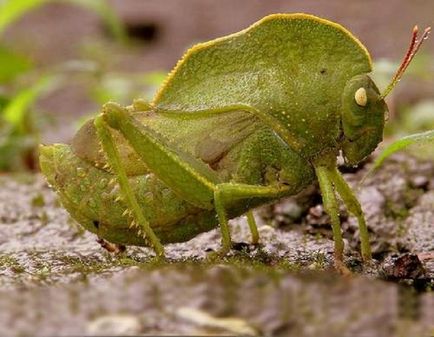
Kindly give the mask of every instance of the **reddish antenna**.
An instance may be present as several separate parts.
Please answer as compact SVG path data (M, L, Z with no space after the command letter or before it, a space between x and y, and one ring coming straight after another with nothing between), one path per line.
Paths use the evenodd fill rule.
M400 80L408 66L411 62L415 55L418 51L423 42L427 39L429 34L431 30L431 27L427 27L423 32L419 40L418 35L418 27L417 25L413 28L411 41L408 49L400 66L396 72L390 83L382 94L381 93L380 99L384 99L392 90Z

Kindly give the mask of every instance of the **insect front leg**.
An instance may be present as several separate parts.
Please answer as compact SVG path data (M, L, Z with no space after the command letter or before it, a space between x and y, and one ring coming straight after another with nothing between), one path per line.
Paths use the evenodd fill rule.
M341 175L337 168L330 171L330 176L336 189L349 211L356 216L359 226L361 246L361 251L362 257L364 261L369 261L372 257L368 230L362 209L360 204L353 192Z
M118 150L115 144L108 125L103 120L102 116L98 116L95 120L95 125L100 142L105 153L109 164L118 181L124 200L127 205L127 211L131 212L134 219L130 226L135 226L144 231L144 233L149 240L157 255L160 256L164 256L164 249L158 238L153 231L149 223L146 219L129 184L126 172L122 164Z
M322 196L324 206L325 210L331 218L331 222L335 247L335 263L336 269L346 272L346 269L343 263L343 258L344 244L341 231L339 216L339 210L335 192L332 181L330 177L330 171L328 167L322 166L316 166L315 169L317 176Z

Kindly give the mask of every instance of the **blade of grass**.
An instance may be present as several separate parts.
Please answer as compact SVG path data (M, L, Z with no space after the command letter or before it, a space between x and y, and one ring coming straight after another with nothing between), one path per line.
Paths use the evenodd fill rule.
M420 145L432 142L434 142L434 130L430 130L425 132L409 135L395 141L386 147L378 157L377 157L369 171L368 171L359 184L359 186L363 184L367 177L369 176L375 171L381 167L385 160L393 154L411 145L416 144L420 144Z
M37 82L28 88L22 90L15 96L9 102L1 113L2 113L3 120L9 123L14 126L19 130L21 129L24 124L24 119L26 115L26 111L30 108L41 95L52 89L57 86L60 81L60 76L56 75L46 75L38 80Z
M8 26L28 12L51 0L0 0L0 35L2 35Z
M32 63L25 57L16 53L15 53L8 49L4 47L0 43L0 84L2 84L13 80L19 75L28 71L32 68Z

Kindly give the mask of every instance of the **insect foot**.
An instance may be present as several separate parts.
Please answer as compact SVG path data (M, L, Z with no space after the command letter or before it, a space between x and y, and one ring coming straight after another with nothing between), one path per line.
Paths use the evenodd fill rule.
M110 253L118 254L122 253L126 251L126 247L125 245L115 244L108 242L108 241L101 238L98 238L97 241L101 246L103 248L109 252Z
M223 248L223 247L215 251L213 251L207 252L206 256L206 260L210 262L215 262L227 257L231 250L231 248Z

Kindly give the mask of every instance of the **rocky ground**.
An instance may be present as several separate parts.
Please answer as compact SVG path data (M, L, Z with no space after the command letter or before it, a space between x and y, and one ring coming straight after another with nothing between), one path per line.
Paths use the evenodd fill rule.
M89 335L161 333L288 336L289 332L299 336L428 336L434 333L434 296L432 292L434 271L434 162L418 160L408 155L399 154L388 160L384 166L357 189L371 233L374 260L368 267L360 262L357 223L343 208L341 215L346 243L346 263L354 274L344 278L333 272L333 243L327 217L324 213L316 186L297 196L257 210L260 221L261 247L249 246L249 233L245 218L232 220L232 230L235 248L229 257L212 263L205 260L207 252L219 248L219 230L205 233L186 243L167 245L168 262L156 260L148 248L129 247L121 255L112 255L99 246L94 235L83 231L60 206L41 176L0 176L0 335ZM355 189L367 168L354 172L347 172L345 177Z

